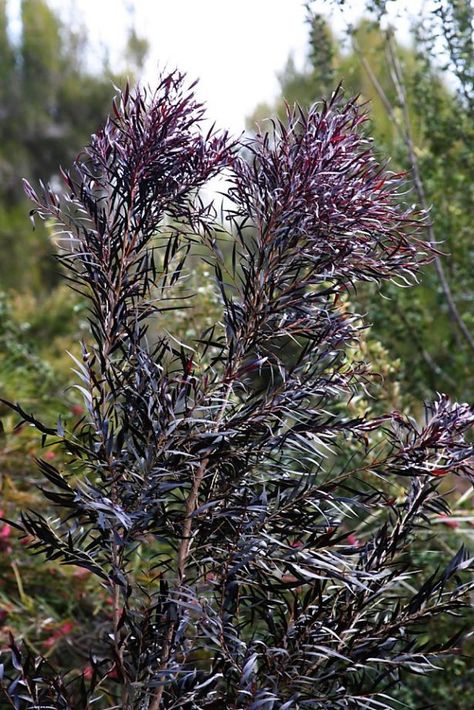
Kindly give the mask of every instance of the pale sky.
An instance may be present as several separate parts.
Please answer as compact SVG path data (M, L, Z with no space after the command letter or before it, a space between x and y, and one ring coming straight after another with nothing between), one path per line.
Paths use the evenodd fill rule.
M271 101L278 93L277 72L284 67L290 52L294 53L296 59L301 65L305 55L307 36L304 5L300 0L134 0L135 30L150 41L150 55L146 69L146 79L152 84L158 67L178 68L185 71L191 79L199 78L198 97L207 103L209 116L221 126L239 132L244 129L245 119L260 101ZM77 0L93 37L112 47L118 44L113 34L126 26L127 14L121 0Z
M138 34L150 41L150 54L145 73L145 80L153 85L159 67L177 68L186 72L191 80L199 78L198 97L207 104L209 117L221 127L238 134L245 128L245 119L261 101L270 102L280 93L277 75L284 67L291 52L298 66L303 64L306 54L308 31L303 0L49 0L52 6L58 9L67 22L79 21L86 25L89 37L95 46L101 44L109 48L112 62L120 60L119 49L124 46L126 26L131 22L126 6L133 7L134 23ZM333 13L331 24L338 29L358 16L364 0L352 0L353 9ZM408 5L412 8L428 0L393 0L391 4L394 13ZM319 0L314 4L319 11L330 12L330 2ZM17 10L20 0L9 0L11 17L18 16Z

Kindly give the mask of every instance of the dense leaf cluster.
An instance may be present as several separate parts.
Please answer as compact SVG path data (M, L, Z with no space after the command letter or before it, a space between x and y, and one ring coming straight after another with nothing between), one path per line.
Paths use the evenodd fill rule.
M114 618L91 650L89 669L80 678L60 677L46 661L15 645L0 688L13 707L201 708L390 708L388 692L404 670L424 673L455 641L418 642L418 631L437 614L456 614L465 604L470 587L459 574L469 565L464 549L416 588L409 547L417 530L448 509L437 487L447 472L470 478L473 452L463 438L474 419L473 409L439 397L421 424L395 412L379 418L348 418L346 403L370 385L370 368L354 357L361 321L346 309L345 296L360 281L413 280L430 253L419 241L420 216L401 207L403 182L378 163L362 127L366 115L355 101L344 102L340 91L305 115L296 109L270 132L237 145L224 134L202 128L203 111L179 73L162 76L156 92L126 90L117 100L110 118L64 177L64 192L26 187L39 215L56 222L61 258L74 286L90 301L90 336L77 363L78 386L88 412L73 431L44 424L17 404L12 407L49 440L59 441L71 459L64 469L39 460L44 495L58 508L56 517L25 511L17 524L33 552L89 570L111 594ZM185 307L189 299L175 289L196 254L211 266L221 302L221 319L193 342L182 343L154 326L165 309ZM208 180L224 173L229 188L220 212L198 192ZM366 532L358 539L351 533L362 520Z

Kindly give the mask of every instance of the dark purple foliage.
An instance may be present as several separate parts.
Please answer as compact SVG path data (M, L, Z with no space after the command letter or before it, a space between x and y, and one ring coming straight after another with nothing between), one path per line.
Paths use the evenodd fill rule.
M257 224L262 236L262 247L293 268L302 268L318 282L328 279L334 281L374 280L415 273L420 257L421 245L413 238L420 226L414 213L400 208L397 192L402 187L401 176L390 173L379 164L372 150L371 141L361 129L367 118L355 100L343 104L339 89L328 104L313 106L306 117L299 108L288 112L288 124L276 123L272 134L259 135L246 145L254 160L237 159L235 163L235 178L231 194L242 218Z
M417 633L435 615L457 613L465 604L470 587L458 574L468 565L463 548L447 566L420 583L408 557L412 538L447 506L437 488L445 472L470 477L473 451L463 438L474 417L472 408L439 398L422 425L396 412L376 419L347 417L345 403L369 384L366 366L347 354L356 347L361 322L343 299L360 281L413 280L430 250L417 240L420 216L402 206L403 181L379 165L362 127L367 117L355 101L344 102L338 89L329 103L314 107L308 115L289 110L288 123L239 146L218 132L200 133L202 111L178 73L162 77L158 91L121 94L111 117L65 177L65 194L26 187L41 217L53 217L61 233L59 258L74 286L89 300L91 334L76 365L87 414L72 432L47 426L15 404L13 408L48 438L55 437L72 457L64 471L42 459L38 465L47 485L42 492L59 509L58 518L25 511L19 524L33 551L90 570L113 597L114 617L107 632L94 641L91 679L65 683L47 663L12 644L13 667L3 688L16 707L93 707L279 710L294 708L390 708L389 691L403 672L428 672L432 660L455 643L421 643ZM211 264L222 306L222 320L185 348L163 333L152 340L149 318L180 302L173 288L194 253ZM205 181L223 171L230 184L223 221L198 195ZM351 532L362 518L366 523L366 537L356 541Z

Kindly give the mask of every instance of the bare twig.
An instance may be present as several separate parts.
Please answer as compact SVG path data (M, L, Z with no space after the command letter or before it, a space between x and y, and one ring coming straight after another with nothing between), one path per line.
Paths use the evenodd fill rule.
M393 30L388 30L386 34L386 42L388 62L391 75L397 94L398 101L402 110L403 124L399 120L390 101L367 60L354 38L353 42L354 49L360 58L361 63L406 147L416 192L420 206L427 213L429 209L429 204L427 199L416 153L411 127L408 103L400 64L393 43ZM470 349L474 351L474 339L463 320L456 304L439 254L434 251L434 263L436 271L452 320L462 334ZM426 224L429 244L436 250L438 243L432 221L428 220Z

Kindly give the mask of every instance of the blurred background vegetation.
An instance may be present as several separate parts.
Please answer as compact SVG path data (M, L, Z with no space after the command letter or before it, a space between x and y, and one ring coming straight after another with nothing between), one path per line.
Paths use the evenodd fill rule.
M474 74L473 7L469 0L434 0L429 11L414 20L409 41L401 45L386 22L385 1L366 0L366 17L340 37L320 10L330 2L307 4L308 53L304 68L297 67L291 56L280 74L281 97L272 105L258 105L247 123L248 131L264 130L267 118L285 116L285 101L306 107L325 96L342 80L347 95L357 94L369 102L371 119L368 129L381 153L390 156L393 171L407 171L414 187L406 198L431 211L425 238L439 243L440 260L425 272L422 284L415 289L386 288L381 299L370 287L351 295L348 307L368 315L371 323L362 343L364 355L382 375L371 396L352 401L353 413L399 408L419 417L423 403L440 390L461 401L473 400L474 314L474 227L472 217L474 198ZM82 407L71 386L73 380L67 350L74 352L81 337L87 337L86 307L65 284L52 257L56 249L45 226L38 223L34 231L28 217L30 207L23 194L21 178L55 182L59 165L68 165L107 115L115 86L125 83L125 76L139 78L147 52L147 42L130 29L120 72L113 71L106 60L94 71L86 69L89 47L86 30L67 27L46 0L21 0L21 35L13 41L8 28L6 0L0 0L0 383L0 397L21 401L26 408L56 420L59 415L72 424L81 418ZM26 555L10 524L0 522L0 649L6 646L9 629L26 640L35 651L60 658L65 667L87 672L88 640L110 615L109 600L88 586L88 572L73 572ZM15 421L0 404L0 509L6 518L15 519L19 507L38 507L34 455L54 459L60 455L52 449L40 451L41 441L26 428L14 428ZM410 679L397 695L409 708L450 707L465 710L474 706L474 672L469 641L462 640L459 655L431 677ZM436 559L440 550L454 553L461 543L472 544L474 521L470 492L447 481L453 515L437 520L413 550L413 559ZM218 305L204 265L197 263L188 285L199 294L196 312L169 315L174 330L190 337L210 323ZM470 626L468 618L430 629L434 635ZM343 9L350 4L337 0Z

